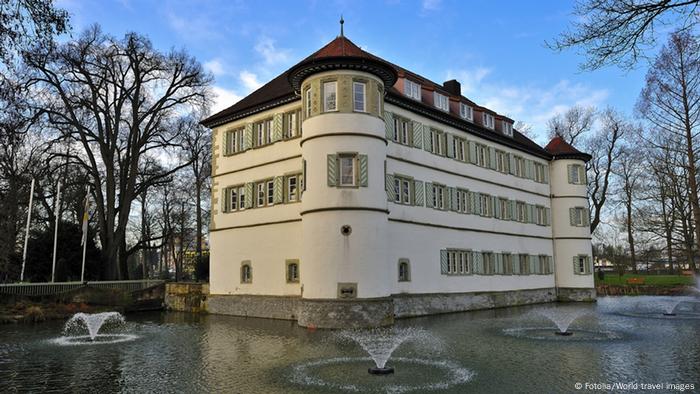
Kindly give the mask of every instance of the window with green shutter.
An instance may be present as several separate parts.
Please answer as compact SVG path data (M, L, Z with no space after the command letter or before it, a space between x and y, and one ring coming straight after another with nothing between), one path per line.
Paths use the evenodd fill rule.
M394 138L395 133L394 114L388 111L384 111L385 131L385 135L388 140L393 140Z
M412 121L412 136L413 146L417 148L422 148L423 144L423 126L421 123L416 121Z
M424 195L425 191L424 187L424 183L421 181L414 180L413 183L413 187L414 197L413 201L415 206L424 206Z
M586 255L578 255L573 257L573 267L575 275L588 275L592 273L592 266L590 256Z

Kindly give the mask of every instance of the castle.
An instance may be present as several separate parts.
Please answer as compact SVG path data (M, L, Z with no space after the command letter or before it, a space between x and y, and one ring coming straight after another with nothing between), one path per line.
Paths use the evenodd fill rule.
M544 149L513 128L513 121L462 96L459 82L452 80L440 85L360 49L342 34L331 42L240 101L201 122L213 130L210 283L208 310L213 313L295 320L302 326L335 328L388 325L396 318L561 300L582 301L595 299L585 169L589 156L556 137Z

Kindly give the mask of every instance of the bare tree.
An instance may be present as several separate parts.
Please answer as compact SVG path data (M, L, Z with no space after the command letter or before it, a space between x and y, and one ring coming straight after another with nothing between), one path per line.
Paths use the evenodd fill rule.
M640 179L642 175L643 163L643 157L637 154L633 148L629 144L621 150L621 153L614 166L614 171L619 181L617 193L618 199L623 206L624 210L624 225L627 236L627 240L629 247L630 259L630 263L634 272L637 273L637 256L635 246L635 230L636 224L635 218L637 218L636 211L636 205L640 187Z
M585 69L596 69L613 63L627 69L633 67L646 50L656 44L657 26L671 23L682 29L697 23L697 14L698 0L578 0L573 11L575 18L569 30L561 34L557 40L547 43L551 49L562 50L574 47L581 48L588 60L581 66Z
M183 129L183 143L184 153L186 156L185 160L191 163L190 167L194 184L196 235L195 245L196 257L196 264L201 264L202 260L203 226L205 215L203 205L203 201L207 201L210 190L209 181L211 173L211 161L212 155L211 148L211 135L210 130L199 124L194 118L183 119L179 126Z
M157 152L164 157L181 149L181 137L175 124L182 114L192 112L206 105L206 98L212 77L204 71L199 63L184 52L159 53L146 37L131 32L119 40L102 33L98 26L94 26L83 33L80 37L40 56L30 56L27 61L36 70L34 82L47 88L56 98L47 111L52 126L82 147L84 153L73 155L72 160L89 172L93 185L103 262L106 269L104 277L122 279L128 278L126 232L132 204L144 190L170 176L191 163L170 161L168 166L139 180L140 163L148 152Z
M550 139L560 135L568 144L574 145L580 139L590 132L594 125L597 110L593 107L587 107L575 105L562 114L558 114L551 118L547 123L548 131L548 135Z
M588 194L592 209L590 225L590 230L593 234L600 223L609 192L614 164L620 155L620 140L631 127L621 114L609 108L601 116L601 128L587 140L586 149L593 157L587 164L588 182Z
M52 42L55 36L69 32L69 16L66 11L54 7L53 0L2 0L0 4L0 62L7 64L11 63L17 53L27 50L38 45L46 45Z
M677 32L672 35L669 41L662 49L646 76L646 85L641 94L636 108L657 130L668 134L674 140L684 141L678 148L683 150L687 157L689 200L693 215L696 242L700 242L700 204L698 200L696 140L700 123L700 42L687 32ZM694 263L690 266L695 269Z

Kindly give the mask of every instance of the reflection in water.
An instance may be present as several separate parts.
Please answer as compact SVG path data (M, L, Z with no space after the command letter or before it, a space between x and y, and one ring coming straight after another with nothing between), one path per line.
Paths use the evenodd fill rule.
M351 386L362 392L422 392L434 389L449 393L476 392L573 392L575 382L700 382L700 319L654 319L625 316L624 312L633 310L636 303L657 300L661 298L601 298L597 304L574 305L583 315L572 324L572 331L620 333L622 339L585 341L537 340L504 335L504 330L547 326L541 317L532 318L541 306L523 307L400 320L396 326L424 331L444 345L429 348L407 341L394 351L388 363L397 367L395 376L379 377L367 374L367 353L355 344L339 340L336 332L319 330L312 333L288 321L167 313L130 314L121 333L139 336L134 341L90 346L58 346L49 342L60 334L64 322L52 322L34 325L0 325L0 392L56 390L78 392L101 390L111 392L163 392L318 393L341 392ZM468 372L469 379L456 382L451 371Z

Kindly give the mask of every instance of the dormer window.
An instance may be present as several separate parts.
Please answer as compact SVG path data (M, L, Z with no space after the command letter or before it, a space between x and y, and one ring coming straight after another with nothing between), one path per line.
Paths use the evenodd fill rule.
M460 103L460 116L464 119L471 121L473 120L473 111L472 107L464 103Z
M448 97L439 93L435 92L434 93L434 104L437 108L442 110L446 112L449 112L449 101Z
M493 129L495 128L494 123L494 119L493 115L483 112L483 125L488 128Z
M503 121L502 124L502 131L504 135L511 137L513 136L513 125L505 121Z
M416 100L421 101L421 85L417 83L411 81L405 78L404 83L404 91L405 95Z

